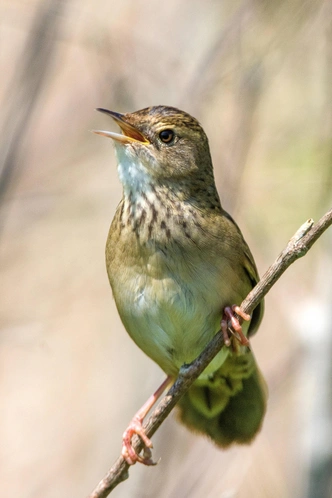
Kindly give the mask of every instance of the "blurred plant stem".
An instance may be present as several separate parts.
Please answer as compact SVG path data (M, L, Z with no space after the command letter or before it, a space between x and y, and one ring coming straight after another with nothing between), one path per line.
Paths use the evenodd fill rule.
M55 59L56 42L63 17L61 15L66 4L65 0L47 0L38 7L23 51L16 64L17 68L7 90L7 96L4 100L6 104L1 126L3 139L0 146L0 200L3 205L6 193L15 177L19 172L19 168L24 166L23 156L24 152L24 140L36 106L47 77ZM5 218L3 209L0 221L0 230L4 228Z

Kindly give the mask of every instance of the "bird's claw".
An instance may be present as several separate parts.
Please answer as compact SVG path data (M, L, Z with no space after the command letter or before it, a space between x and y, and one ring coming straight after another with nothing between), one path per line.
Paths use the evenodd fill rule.
M152 459L152 454L151 449L153 445L151 441L147 436L143 427L142 422L144 420L138 417L134 417L125 431L123 435L122 446L122 450L121 454L126 461L128 465L133 465L137 462L147 465L155 465L159 462L154 462ZM144 444L143 452L142 456L137 453L133 447L131 440L135 434L139 436Z
M242 327L239 320L235 315L236 314L244 320L248 322L251 318L251 316L242 311L240 307L236 305L232 305L234 306L224 308L223 317L221 321L221 328L224 338L224 342L227 347L231 345L231 341L229 335L229 331L233 334L235 338L239 341L241 345L249 346L249 341L242 331ZM228 321L230 321L232 326L232 330L228 328Z

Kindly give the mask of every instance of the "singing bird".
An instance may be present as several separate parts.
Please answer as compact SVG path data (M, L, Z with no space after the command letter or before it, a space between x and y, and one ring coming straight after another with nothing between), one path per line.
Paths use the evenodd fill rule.
M181 366L193 362L221 327L225 338L225 345L178 404L180 420L192 430L207 435L220 447L226 447L233 443L250 443L261 427L266 408L267 389L246 337L254 334L260 324L263 312L263 302L257 306L251 317L244 315L233 303L240 304L259 279L254 259L236 223L222 207L215 183L212 163L207 136L197 120L185 112L169 106L154 106L131 113L122 114L104 109L97 109L112 117L123 133L97 130L96 133L113 139L118 163L118 174L123 187L123 196L118 206L109 231L106 248L106 260L108 276L117 308L125 328L137 345L162 368L168 377L161 387L136 415L124 434L122 454L129 464L140 462L152 465L151 453L137 454L130 443L134 432L140 435L147 449L153 446L141 427L144 416L170 380L175 379ZM230 318L238 333L236 338L228 334L227 322ZM248 320L241 327L233 310Z

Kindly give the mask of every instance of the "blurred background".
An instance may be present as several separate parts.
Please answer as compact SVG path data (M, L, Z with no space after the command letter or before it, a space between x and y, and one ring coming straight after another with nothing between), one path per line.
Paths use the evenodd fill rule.
M165 376L130 340L118 318L105 271L104 247L108 229L121 193L111 141L89 133L92 128L117 130L109 118L94 111L97 106L128 113L151 105L165 104L179 107L199 118L209 138L218 188L225 208L236 218L263 274L302 223L311 217L317 220L332 206L332 3L328 0L248 1L216 0L120 1L85 0L2 0L0 6L0 108L0 198L0 290L1 300L0 397L0 478L2 495L18 498L78 498L87 496L119 455L122 433L130 419ZM156 469L137 465L130 470L130 478L111 494L118 498L174 497L272 498L332 496L331 360L332 232L330 228L303 259L293 265L267 296L265 319L252 345L269 385L270 399L263 429L251 447L234 447L224 453L178 424L173 413L154 437L154 459L162 458Z

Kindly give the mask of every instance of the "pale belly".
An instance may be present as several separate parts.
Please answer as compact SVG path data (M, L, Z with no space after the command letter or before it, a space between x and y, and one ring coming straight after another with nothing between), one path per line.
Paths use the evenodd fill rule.
M155 254L145 267L136 266L126 267L126 271L110 276L113 292L119 313L126 329L136 344L168 374L175 375L183 364L188 364L197 357L219 329L224 307L241 301L242 296L230 285L232 270L225 264L221 270L203 260L191 265L183 260L177 262L175 267L165 266L162 255ZM212 372L221 366L228 354L227 347L223 349L210 364L204 374Z

